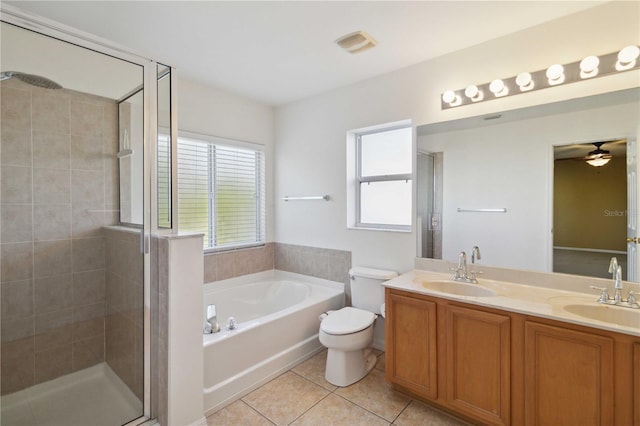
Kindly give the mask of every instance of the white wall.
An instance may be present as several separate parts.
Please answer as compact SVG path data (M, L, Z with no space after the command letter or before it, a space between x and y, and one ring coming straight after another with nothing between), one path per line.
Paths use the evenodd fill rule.
M276 111L275 206L275 239L279 242L351 250L353 264L403 271L412 269L415 252L415 233L397 233L374 231L346 230L346 131L353 129L411 118L414 126L573 98L638 86L639 79L636 71L596 79L444 111L440 111L440 94L448 89L456 89L514 75L524 70L534 71L544 69L555 62L566 63L576 61L588 55L614 52L627 45L640 43L640 4L636 2L612 2L592 9L477 46L305 100L279 107ZM280 200L283 195L316 195L329 194L333 200L329 202L311 202L285 203ZM362 54L376 54L374 50Z
M266 154L266 176L267 224L266 229L267 241L274 241L273 220L273 171L274 155L273 151L274 139L274 108L224 90L180 79L178 83L178 125L180 130L237 140L261 144L265 146Z
M204 364L202 344L202 314L200 309L194 308L202 306L203 256L198 256L202 251L202 234L189 236L173 236L169 238L168 259L168 352L168 425L182 425L205 424L202 391L204 387Z

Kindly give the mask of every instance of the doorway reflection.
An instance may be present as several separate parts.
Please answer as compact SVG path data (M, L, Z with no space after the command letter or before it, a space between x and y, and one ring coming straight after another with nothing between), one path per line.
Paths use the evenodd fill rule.
M627 275L627 193L626 140L617 140L604 143L597 148L597 144L579 144L554 147L553 250L553 271L594 277L611 278L608 268L611 257L616 257L623 270L623 280ZM601 156L605 163L594 167L592 160L597 155Z

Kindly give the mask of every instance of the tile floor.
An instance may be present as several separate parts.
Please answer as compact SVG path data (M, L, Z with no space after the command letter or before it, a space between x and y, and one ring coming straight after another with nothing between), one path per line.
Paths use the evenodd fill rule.
M466 423L394 391L384 382L384 353L379 353L376 367L364 378L351 386L339 388L327 382L324 378L326 349L318 354L288 371L226 407L210 415L207 419L208 426L291 425L365 425L369 426L386 425L406 426L411 425L464 426Z

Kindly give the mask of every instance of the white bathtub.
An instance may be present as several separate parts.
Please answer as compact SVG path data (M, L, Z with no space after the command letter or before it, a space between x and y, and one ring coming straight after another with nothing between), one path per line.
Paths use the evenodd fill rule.
M236 278L205 284L204 291L203 321L207 305L215 303L221 332L203 336L204 354L204 407L207 415L239 398L322 349L318 339L319 315L328 310L344 307L344 284L283 271L273 270ZM236 319L237 326L236 330L225 330L225 322L230 315Z

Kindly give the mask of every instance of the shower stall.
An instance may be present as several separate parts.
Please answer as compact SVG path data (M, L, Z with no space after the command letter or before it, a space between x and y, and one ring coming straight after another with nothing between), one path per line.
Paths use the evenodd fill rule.
M43 425L106 425L138 424L158 416L157 377L151 374L157 356L153 351L157 316L150 266L151 202L158 202L150 195L155 186L151 178L155 144L150 143L157 132L158 68L166 75L169 68L48 27L39 27L20 14L3 12L1 31L0 109L1 113L0 156L0 227L1 345L0 424Z

